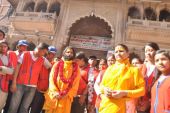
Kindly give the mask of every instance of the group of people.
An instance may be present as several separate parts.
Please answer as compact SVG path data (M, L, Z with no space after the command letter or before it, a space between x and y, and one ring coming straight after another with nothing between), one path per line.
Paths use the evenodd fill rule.
M15 51L10 50L8 43L4 40L0 40L0 96L1 94L0 103L0 111L3 113L87 113L160 113L170 113L170 56L167 50L159 50L159 45L151 41L145 45L145 58L143 62L139 56L131 57L128 47L124 44L119 44L115 46L114 53L113 55L98 60L96 56L92 55L87 58L84 52L76 52L74 48L70 46L66 47L63 51L61 59L55 58L57 50L54 46L50 46L45 43L41 43L32 51L28 50L29 43L25 40L19 40ZM5 34L0 30L0 35L5 36Z

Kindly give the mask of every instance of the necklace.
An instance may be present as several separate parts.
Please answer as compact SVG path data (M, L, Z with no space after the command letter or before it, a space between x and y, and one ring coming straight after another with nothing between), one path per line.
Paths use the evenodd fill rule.
M77 75L78 67L78 65L74 62L72 63L73 67L72 65L73 68L73 71L71 76L67 79L68 78L65 78L63 73L65 72L63 72L64 66L64 61L62 60L60 60L57 65L55 70L54 81L55 86L57 87L59 91L59 95L62 96L66 95L72 87L73 83L73 82L75 79ZM61 91L58 85L57 84L57 79L59 75L61 81L65 84L68 84L68 87L65 89Z

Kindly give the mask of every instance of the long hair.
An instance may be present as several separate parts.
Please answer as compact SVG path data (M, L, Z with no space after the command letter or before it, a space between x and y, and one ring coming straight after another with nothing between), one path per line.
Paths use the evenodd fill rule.
M160 49L158 44L154 42L150 42L146 43L145 47L148 46L152 47L155 51L159 50Z
M67 46L64 50L62 55L64 56L65 53L67 49L69 49L73 50L73 59L74 59L76 54L75 49L71 46Z

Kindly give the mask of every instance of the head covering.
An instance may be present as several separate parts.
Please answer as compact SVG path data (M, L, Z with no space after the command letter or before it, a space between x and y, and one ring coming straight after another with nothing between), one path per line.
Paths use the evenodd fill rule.
M17 46L24 45L24 46L28 46L30 44L25 40L19 40Z
M56 54L57 50L54 46L49 46L48 49L49 52Z

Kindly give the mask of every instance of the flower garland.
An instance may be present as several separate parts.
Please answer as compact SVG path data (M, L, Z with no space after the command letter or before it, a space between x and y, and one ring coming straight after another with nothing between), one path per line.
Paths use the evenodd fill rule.
M76 78L78 69L78 65L74 62L73 63L73 71L71 76L69 77L71 78L66 79L64 76L63 72L64 66L64 61L62 60L60 60L57 65L55 71L54 79L54 83L58 89L59 91L59 96L63 96L67 94L72 87L74 79ZM62 82L69 85L68 86L64 91L63 89L62 92L59 88L59 86L57 84L57 77L59 76Z

